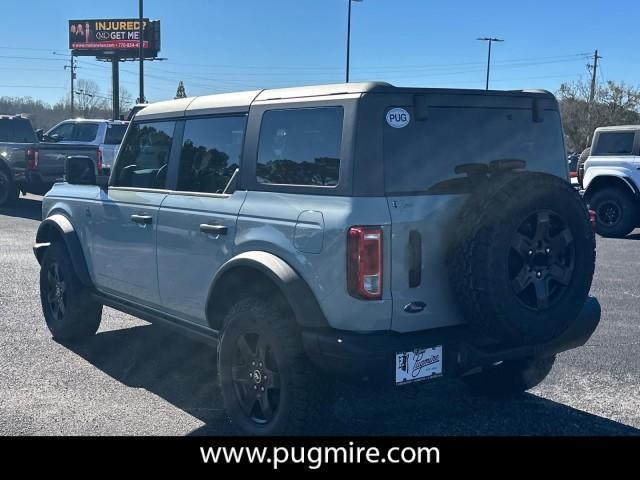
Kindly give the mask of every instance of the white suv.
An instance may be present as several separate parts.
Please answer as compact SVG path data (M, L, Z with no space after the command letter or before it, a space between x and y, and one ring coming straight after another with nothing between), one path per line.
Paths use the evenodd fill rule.
M628 126L618 126L602 127L595 130L590 154L584 165L584 171L581 175L585 201L597 212L597 231L600 235L608 237L624 237L640 224L640 149L640 125L630 125Z

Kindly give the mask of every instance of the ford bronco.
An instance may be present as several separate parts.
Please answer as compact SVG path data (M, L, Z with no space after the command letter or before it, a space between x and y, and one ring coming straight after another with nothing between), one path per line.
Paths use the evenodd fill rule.
M534 387L550 372L557 353L584 345L599 324L601 307L589 294L595 263L595 240L585 203L569 183L562 127L555 97L545 91L492 91L402 88L383 83L354 83L222 94L153 103L137 113L127 132L107 185L98 185L92 161L77 156L67 159L66 182L57 183L43 200L43 217L33 250L41 266L40 288L44 317L54 339L71 342L97 333L103 304L152 322L162 322L213 340L224 405L233 424L247 434L288 434L300 432L320 418L330 405L333 378L395 387L442 378L461 378L473 390L491 394L515 394Z

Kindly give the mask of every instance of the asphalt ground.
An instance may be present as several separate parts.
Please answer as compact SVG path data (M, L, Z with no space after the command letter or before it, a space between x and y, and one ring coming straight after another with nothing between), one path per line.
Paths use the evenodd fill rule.
M39 297L39 266L31 251L42 208L38 197L22 197L15 207L0 209L0 435L199 435L222 435L234 432L223 413L212 347L161 326L152 325L111 309L104 309L102 326L96 336L80 345L64 346L52 340L43 320ZM442 381L407 390L389 392L341 386L333 415L325 420L325 434L354 435L640 435L640 233L640 229L624 239L598 239L597 267L592 292L601 301L603 317L597 330L586 346L559 355L553 371L541 385L519 398L499 401L471 395L460 382Z

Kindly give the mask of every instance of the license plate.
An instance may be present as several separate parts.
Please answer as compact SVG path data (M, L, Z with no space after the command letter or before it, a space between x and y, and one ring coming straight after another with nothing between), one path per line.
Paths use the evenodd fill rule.
M443 366L442 354L443 346L434 346L436 347L419 348L406 352L402 352L396 353L396 385L425 380L431 378L442 376Z

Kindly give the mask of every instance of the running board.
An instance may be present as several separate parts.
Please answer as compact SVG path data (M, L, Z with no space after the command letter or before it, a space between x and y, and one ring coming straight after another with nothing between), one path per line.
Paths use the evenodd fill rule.
M209 343L217 344L219 340L218 332L204 326L197 324L145 307L137 305L120 298L113 296L95 292L90 295L97 302L122 312L152 323L162 324L194 336Z

